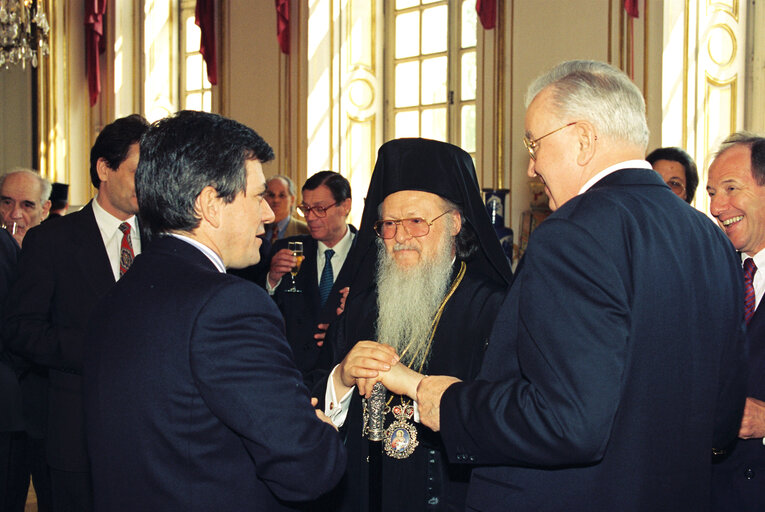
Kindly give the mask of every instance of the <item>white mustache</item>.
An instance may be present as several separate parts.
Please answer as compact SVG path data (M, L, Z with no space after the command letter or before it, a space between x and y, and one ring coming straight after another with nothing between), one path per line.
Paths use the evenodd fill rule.
M417 253L421 252L421 248L418 246L414 244L400 243L396 243L393 247L393 251L396 252L404 250L413 250L419 252Z

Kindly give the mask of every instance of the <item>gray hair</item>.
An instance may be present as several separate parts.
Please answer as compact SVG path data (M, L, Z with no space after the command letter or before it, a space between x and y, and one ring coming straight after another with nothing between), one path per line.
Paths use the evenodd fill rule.
M561 63L532 82L527 91L525 102L527 107L542 90L550 86L552 90L554 104L560 117L565 119L590 121L599 133L615 140L627 142L640 147L645 151L647 147L649 135L645 114L645 102L639 89L623 72L612 66L598 61L575 60Z
M44 204L50 197L52 186L51 182L39 174L38 172L31 169L21 168L14 168L13 170L3 173L0 177L0 190L2 190L5 180L8 177L15 174L25 174L35 178L38 182L41 190L40 205Z
M287 185L288 191L290 196L295 197L296 195L296 189L294 184L292 180L288 177L284 175L277 175L272 177L271 177L266 180L266 186L274 180L279 179L283 180Z
M749 148L751 153L751 171L752 175L759 186L765 185L765 137L746 131L738 131L728 136L721 144L714 156L715 159L728 150L735 146L745 146Z

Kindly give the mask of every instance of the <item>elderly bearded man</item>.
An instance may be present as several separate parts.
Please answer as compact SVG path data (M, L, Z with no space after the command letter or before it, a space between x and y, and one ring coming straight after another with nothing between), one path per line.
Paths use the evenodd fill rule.
M405 396L389 394L382 456L380 443L369 443L362 436L362 401L359 392L366 393L376 376L398 360L421 372L451 371L469 381L479 370L490 328L512 274L481 200L470 155L450 144L421 139L392 140L381 147L367 196L352 267L356 271L339 330L343 336L330 345L339 350L342 360L334 370L327 391L325 412L348 433L349 469L333 510L364 511L371 509L390 511L463 508L470 468L448 465L439 435L417 425L412 402ZM368 455L372 455L372 464L366 463Z
M485 467L473 469L467 503L468 510L495 511L709 511L712 449L724 447L736 437L745 395L742 291L740 261L722 232L708 218L677 197L643 159L648 138L643 95L624 73L606 64L587 60L562 63L532 83L527 95L526 134L524 140L531 157L528 175L542 177L554 212L533 234L520 269L497 318L479 376L471 383L443 376L415 377L403 390L418 401L423 424L441 432L450 461L470 461Z

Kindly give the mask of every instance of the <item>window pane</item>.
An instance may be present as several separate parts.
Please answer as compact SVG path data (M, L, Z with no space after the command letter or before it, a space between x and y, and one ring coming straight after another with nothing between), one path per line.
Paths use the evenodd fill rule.
M446 108L436 108L422 111L422 120L421 137L443 141L447 141L446 134Z
M422 65L422 103L427 104L442 103L446 102L447 90L447 56L423 60Z
M200 50L201 33L199 27L195 23L195 16L191 16L186 19L185 29L186 29L185 45L187 53L194 53Z
M448 5L442 5L423 10L423 16L422 29L423 33L422 42L422 54L428 54L446 51L447 47L448 17Z
M474 100L476 97L477 78L476 71L476 54L474 50L463 54L461 64L461 100Z
M186 90L198 90L202 89L202 78L204 73L203 68L203 59L201 54L194 54L196 55L191 55L186 58Z
M419 91L419 62L414 61L398 64L395 68L395 106L397 108L417 105L419 101L418 93Z
M477 21L476 4L475 0L465 0L462 5L462 16L461 39L461 44L462 48L467 48L476 46L477 36Z
M402 9L418 5L420 1L416 0L396 0L396 9Z
M401 58L410 57L419 54L419 11L396 15L396 39L395 58Z
M407 112L400 112L395 115L395 138L410 137L419 137L419 113L416 111L411 111Z
M211 106L211 92L208 90L203 93L203 95L202 110L206 112L211 112L212 111Z
M435 3L443 0L422 0L422 4L426 4Z
M202 93L191 93L186 96L186 110L195 110L197 111L202 110Z
M460 146L466 151L471 153L475 152L476 140L476 112L475 105L464 105L461 110L461 137Z

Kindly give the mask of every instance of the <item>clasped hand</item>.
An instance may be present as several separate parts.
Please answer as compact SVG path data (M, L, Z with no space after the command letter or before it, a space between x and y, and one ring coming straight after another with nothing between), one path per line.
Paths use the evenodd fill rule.
M373 386L376 382L380 382L393 393L406 395L414 399L417 385L423 376L400 363L398 354L391 346L372 341L364 340L357 343L338 366L334 376L335 389L341 397L355 385L361 395L369 397Z

